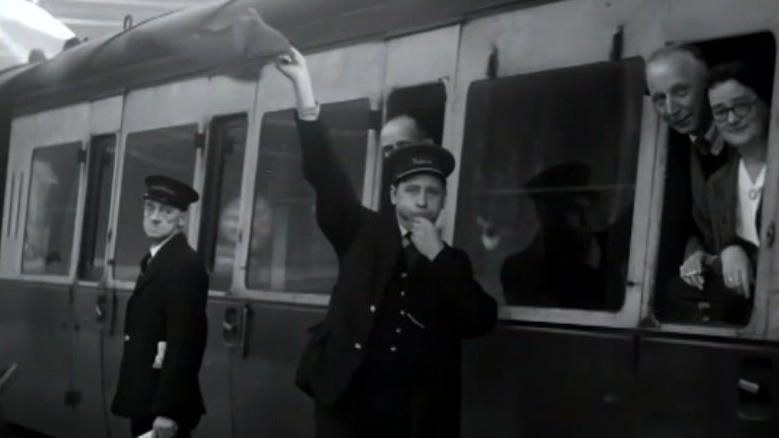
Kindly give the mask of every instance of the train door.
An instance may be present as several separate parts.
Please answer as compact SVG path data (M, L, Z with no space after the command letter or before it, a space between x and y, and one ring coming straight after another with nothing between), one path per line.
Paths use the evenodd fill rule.
M447 205L453 244L467 250L479 282L502 305L499 325L488 337L464 343L462 374L462 435L502 437L633 436L628 421L635 381L635 340L629 330L638 326L645 259L640 247L648 229L643 217L648 209L653 137L643 126L643 63L640 58L644 1L604 2L584 1L547 3L476 18L463 25L445 142L453 147L459 164L459 178L450 184Z
M243 199L251 200L240 212L240 229L246 238L239 242L240 293L246 298L246 304L226 309L223 322L225 334L235 345L231 359L231 397L235 436L262 436L307 437L313 433L313 413L311 401L294 385L294 375L298 359L308 338L306 329L323 317L329 289L334 284L338 267L334 252L315 224L313 192L303 179L300 152L294 116L294 96L290 84L271 65L263 71L257 95L257 109L251 132L245 172L252 184L244 188ZM367 207L372 203L372 184L377 153L373 123L380 98L384 61L384 45L380 43L366 43L310 55L307 59L321 106L321 117L329 126L338 157L350 177L356 193Z
M659 6L663 42L684 42L696 47L712 72L734 62L751 74L750 84L757 93L756 100L736 113L732 108L724 110L727 117L718 120L715 107L713 122L727 152L734 155L708 179L710 194L718 176L737 168L741 155L738 145L731 146L730 122L754 120L766 114L754 108L765 103L771 114L765 115L768 132L765 182L762 191L762 216L757 227L756 252L748 263L756 269L756 281L745 298L727 288L715 289L719 283L727 280L714 264L703 293L681 286L679 274L685 237L670 219L679 207L674 195L689 186L687 177L677 177L690 166L683 161L689 156L689 141L678 143L673 133L658 121L657 175L652 203L651 232L648 246L653 269L647 271L646 281L652 293L645 296L641 318L649 332L641 338L636 394L640 394L636 419L642 426L642 436L694 437L715 436L744 437L771 437L779 431L777 395L779 349L775 329L776 258L774 244L777 186L777 144L776 36L779 20L775 13L775 3L768 1L742 2L720 1L665 1ZM720 196L709 212L713 224L726 224L723 216L740 204L735 194ZM714 257L724 268L723 248L712 248Z
M76 277L71 298L73 317L71 348L74 360L72 374L73 387L66 400L74 406L77 412L77 436L90 437L108 436L109 401L103 384L104 370L104 339L108 332L108 321L110 292L106 282L107 267L106 246L115 169L117 139L121 124L123 98L115 97L90 103L89 122L86 128L88 136L80 155L82 170L81 185L86 188L81 192L77 220L80 225L74 235L74 242L79 250L76 269Z
M116 387L124 340L124 319L127 302L140 269L140 260L148 250L148 242L142 229L142 209L145 190L144 177L154 174L162 174L191 184L202 194L205 172L205 150L209 100L209 87L214 85L207 77L131 91L125 96L121 135L118 151L118 161L112 200L113 213L110 228L108 248L108 282L111 292L106 308L108 330L103 340L105 400L110 404ZM227 400L227 370L224 366L226 351L214 326L220 319L214 312L209 298L209 337L200 377L207 406L215 414L206 416L201 426L212 435L231 433L229 415L218 410ZM190 207L187 234L190 245L195 249L197 245L201 204L197 203ZM112 415L109 419L112 436L122 436L128 433L128 421Z
M6 421L33 426L40 432L52 435L76 435L78 428L76 418L88 405L80 403L74 372L78 358L73 347L75 324L71 304L74 293L76 214L83 190L80 158L84 147L86 131L90 118L90 107L85 103L16 118L13 122L9 163L9 189L6 194L4 239L2 245L3 304L0 309L3 326L3 356L19 364L19 374L15 383L4 396L4 414Z
M198 251L204 258L210 277L209 286L211 293L208 308L209 329L207 350L200 376L207 412L198 426L197 433L203 436L238 436L233 419L232 401L234 396L232 385L232 363L236 354L235 334L224 323L224 315L239 307L240 296L235 296L237 277L242 270L236 262L239 244L247 238L240 228L241 210L248 204L241 195L246 182L248 143L252 135L252 120L250 116L254 107L258 84L253 81L240 81L220 76L209 78L204 119L208 121L205 136L204 161L199 167L202 177L198 189L202 195L199 207Z

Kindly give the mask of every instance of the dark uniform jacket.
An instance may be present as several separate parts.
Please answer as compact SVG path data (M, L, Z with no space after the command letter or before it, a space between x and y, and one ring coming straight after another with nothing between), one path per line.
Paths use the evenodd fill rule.
M126 309L124 347L118 384L112 406L112 412L120 416L134 418L164 416L172 419L185 428L193 427L205 411L199 385L198 376L206 343L207 330L206 309L208 290L208 278L201 260L189 246L183 234L177 234L162 246L139 277ZM160 341L166 342L167 346L161 368L153 367Z
M297 121L302 146L304 176L316 191L316 215L320 227L335 249L339 262L339 276L333 289L327 314L324 321L311 329L312 335L298 368L296 384L322 404L333 404L343 395L371 346L367 345L377 313L381 315L383 296L396 275L402 248L400 231L393 211L377 213L363 207L358 200L347 176L338 164L324 125L319 122ZM474 279L469 259L463 251L446 246L432 262L424 258L422 266L409 273L406 285L408 295L414 297L415 316L424 327L413 334L421 344L414 371L428 389L421 400L416 400L413 415L415 424L426 423L425 430L438 430L435 436L456 436L459 425L459 394L460 340L464 337L485 334L495 325L497 310L495 302Z

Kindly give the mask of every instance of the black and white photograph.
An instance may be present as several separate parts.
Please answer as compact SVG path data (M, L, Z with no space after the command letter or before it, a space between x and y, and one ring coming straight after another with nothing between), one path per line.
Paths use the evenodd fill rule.
M0 438L779 438L779 246L775 246L779 204L779 73L776 67L779 32L779 0L0 0Z

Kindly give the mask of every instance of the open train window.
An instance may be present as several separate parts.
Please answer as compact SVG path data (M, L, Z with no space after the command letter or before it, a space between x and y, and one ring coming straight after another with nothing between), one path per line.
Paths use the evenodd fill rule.
M91 139L88 154L87 188L80 255L78 269L78 279L90 281L97 281L103 278L105 267L105 254L114 167L116 136L113 134L96 136Z
M207 169L202 208L202 224L199 242L201 254L204 254L210 274L210 289L225 291L230 288L239 232L240 192L241 188L247 128L247 116L243 114L215 118L210 127L207 157Z
M387 100L385 121L380 132L380 145L382 149L382 157L386 158L396 147L400 147L405 142L417 142L422 141L431 142L438 145L442 145L446 99L446 90L442 82L393 89ZM382 184L378 187L380 191L380 209L391 208L388 186L391 182L389 174L382 168Z
M75 142L65 144L38 148L33 151L22 258L22 272L32 274L65 275L69 273L75 225L75 217L79 184L81 143Z
M293 109L265 113L262 122L248 263L247 283L250 288L274 291L290 292L327 293L336 280L338 268L336 254L317 226L314 209L315 201L314 192L303 178L300 148ZM358 199L362 194L365 175L370 111L368 98L322 105L320 117L329 128L337 157L349 176Z
M749 275L754 276L758 260L762 184L767 166L766 156L776 49L776 44L772 33L760 33L686 44L692 49L684 52L669 52L667 48L650 58L647 73L648 90L659 115L668 126L668 144L665 174L665 188L652 311L661 322L716 325L746 325L752 314L755 285L752 281L743 297L732 284L732 254L726 254L727 248L735 246L743 249ZM677 83L687 82L700 89L699 117L689 116L699 122L685 124L684 114L695 114L692 103L686 106L663 96L663 79L668 83L668 76L660 76L663 70L686 62L701 71L701 75L685 75L675 69L673 78ZM683 280L682 272L692 272L690 261L700 257L703 273L691 284ZM757 125L762 126L749 144L756 145L743 148L744 135ZM751 149L760 150L761 159L753 160ZM707 74L717 85L707 88L705 84ZM737 193L750 187L747 199ZM750 210L755 220L744 219ZM718 80L723 74L733 79Z
M133 133L127 135L123 167L116 239L116 250L114 266L114 277L121 280L135 280L140 269L140 261L149 248L150 244L143 231L143 196L146 190L144 180L147 176L156 174L163 175L191 184L193 180L197 140L197 125L192 124Z
M629 59L622 62L610 62L474 82L469 88L454 241L469 253L478 279L486 289L510 306L529 306L618 311L624 300L639 142L643 86L643 62L639 59Z

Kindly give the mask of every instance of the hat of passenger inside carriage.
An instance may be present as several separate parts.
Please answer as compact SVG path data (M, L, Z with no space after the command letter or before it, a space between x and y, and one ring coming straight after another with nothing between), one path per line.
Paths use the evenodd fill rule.
M387 167L392 178L393 183L397 183L402 179L414 174L423 173L433 174L445 180L452 172L455 165L455 161L453 155L446 149L440 146L430 143L413 143L400 146L390 154L387 160Z
M591 188L591 170L589 166L581 162L574 161L553 165L542 170L528 180L524 185L530 196L535 199L542 199L550 197L562 197L580 196L596 200L600 196L599 192Z
M155 201L184 210L186 210L191 203L196 202L199 198L198 193L191 187L184 183L168 177L159 175L153 175L145 178L145 182L147 189L144 198Z

